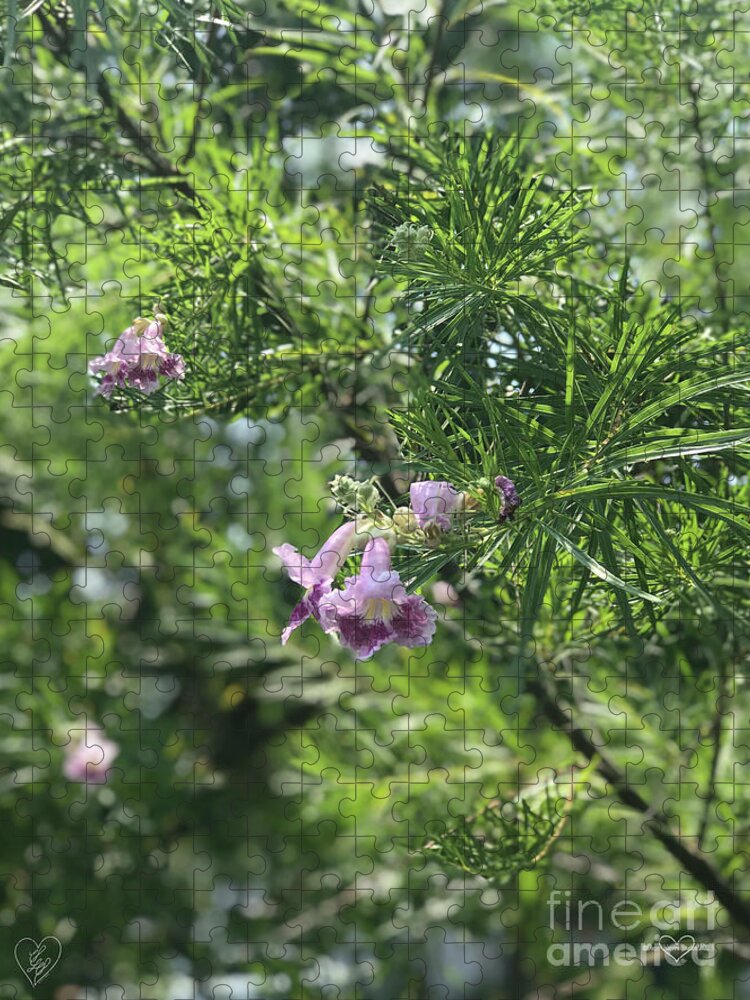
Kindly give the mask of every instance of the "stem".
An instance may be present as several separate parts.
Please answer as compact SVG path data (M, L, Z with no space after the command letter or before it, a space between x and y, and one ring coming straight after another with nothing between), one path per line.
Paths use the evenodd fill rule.
M98 93L102 100L113 112L123 132L137 147L140 153L158 173L171 179L175 190L194 203L199 201L196 191L173 164L154 149L149 134L142 131L139 125L132 120L116 100L106 79L102 75L96 85Z
M207 86L210 80L210 76L207 70L203 68L200 76L198 93L195 102L195 106L196 112L193 120L193 124L187 150L183 159L183 163L187 163L194 157L200 130L200 125L201 119L198 113L206 92ZM207 49L211 50L215 39L215 34L217 25L215 21L211 21L208 32L206 43Z
M711 808L717 797L717 781L719 761L723 745L723 739L725 730L724 719L729 699L729 678L725 660L721 658L719 666L719 693L716 704L716 711L712 724L709 737L713 744L713 748L707 794L704 805L698 836L698 846L703 849L709 823Z
M713 213L711 202L716 195L716 190L711 178L710 162L703 148L703 123L698 104L698 96L700 88L699 84L692 84L690 89L693 99L691 103L692 109L692 119L691 123L696 133L698 160L698 167L701 178L702 188L706 195L706 204L703 211L703 219L707 226L712 246L714 250L714 258L720 228ZM728 310L725 284L721 279L719 271L720 263L716 262L713 268L718 317L717 324L724 330L728 330Z
M446 20L445 13L446 3L442 2L436 15L437 21L437 30L436 37L431 51L430 60L425 75L425 84L422 98L426 114L428 102L431 92L437 71L437 62L444 33Z
M699 848L703 848L709 823L711 808L716 800L716 788L718 769L724 734L724 716L727 711L729 679L724 659L720 663L719 694L716 704L716 711L710 733L713 746L708 789L698 836ZM700 85L695 83L691 86L692 102L692 124L696 134L699 170L702 188L706 196L706 203L703 214L704 221L707 226L715 258L720 229L713 211L712 200L717 195L710 168L711 164L703 148L704 128L698 101ZM731 324L724 283L721 279L718 261L713 268L716 290L717 312L717 324L726 334ZM723 405L723 429L730 430L732 425L731 401L726 400ZM725 351L721 356L725 367L729 364L729 353Z
M566 734L573 748L582 754L589 762L596 760L596 770L612 787L618 800L624 805L646 817L644 825L649 831L698 883L712 892L717 900L739 925L750 931L750 907L724 879L718 870L707 860L700 847L696 850L689 846L686 838L681 838L670 831L665 817L659 816L641 795L628 785L626 778L616 765L603 753L585 731L574 726L572 719L572 708L564 710L557 701L558 690L552 691L548 683L541 677L528 683L528 690L536 697L541 708L552 723Z

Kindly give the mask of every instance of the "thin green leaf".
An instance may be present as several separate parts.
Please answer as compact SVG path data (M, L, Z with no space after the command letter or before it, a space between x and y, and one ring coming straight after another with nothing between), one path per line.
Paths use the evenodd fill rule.
M539 522L541 528L557 541L560 545L582 565L599 578L612 585L621 589L637 598L655 603L661 603L662 599L633 587L625 582L580 548L570 539L549 525L543 522Z

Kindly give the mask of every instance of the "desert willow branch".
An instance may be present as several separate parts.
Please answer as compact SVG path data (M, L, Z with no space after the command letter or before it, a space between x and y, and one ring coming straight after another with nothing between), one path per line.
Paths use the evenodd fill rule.
M103 103L113 112L122 131L133 143L136 149L152 168L165 177L169 182L189 203L182 206L191 214L199 215L197 206L202 202L199 195L186 177L165 157L156 150L151 136L138 124L131 119L116 99L104 75L100 74L96 83L97 92ZM66 32L59 30L40 8L35 12L41 23L46 37L54 42L49 48L55 60L67 69L72 69L70 40Z
M691 848L687 838L680 837L671 832L665 817L659 816L639 793L629 786L623 773L599 748L587 733L573 724L573 706L566 710L557 702L557 696L562 694L553 683L541 677L529 682L527 688L536 698L543 712L553 724L566 734L573 748L584 755L588 761L596 761L596 770L611 785L619 802L646 817L644 825L651 833L697 882L710 891L738 924L750 932L750 906L707 859L699 847Z

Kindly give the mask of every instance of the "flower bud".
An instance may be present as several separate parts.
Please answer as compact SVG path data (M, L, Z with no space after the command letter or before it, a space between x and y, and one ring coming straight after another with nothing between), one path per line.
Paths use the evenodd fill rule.
M338 505L344 509L360 513L374 513L378 507L380 500L380 495L377 488L372 480L364 482L358 481L348 476L337 475L331 482L329 487L331 494Z
M511 520L521 501L513 481L502 475L498 475L495 479L495 485L501 498L502 504L499 518L500 522Z
M392 519L394 528L397 534L406 535L413 534L420 530L417 518L413 511L407 507L400 507L394 511Z
M444 533L452 528L452 515L463 512L466 495L445 481L423 481L414 483L410 487L411 507L420 528L426 532L430 529L435 528Z

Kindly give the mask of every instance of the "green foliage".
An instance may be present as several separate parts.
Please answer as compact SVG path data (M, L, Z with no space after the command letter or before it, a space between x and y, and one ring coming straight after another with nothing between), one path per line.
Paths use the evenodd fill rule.
M461 543L469 571L480 565L488 575L511 573L538 594L525 608L532 622L547 590L558 591L573 559L583 568L582 582L604 580L633 598L657 603L694 587L693 599L708 596L664 526L689 517L697 530L710 534L717 519L727 532L746 534L747 508L714 480L701 476L701 462L722 454L732 475L745 474L750 432L746 385L750 378L746 347L734 330L710 338L695 322L633 290L624 267L617 287L587 287L563 271L582 236L571 231L578 206L540 192L540 181L517 174L512 144L501 151L491 137L446 144L444 170L422 189L378 196L375 207L392 222L407 217L411 239L402 246L403 223L385 243L384 263L406 286L404 302L410 317L400 344L426 375L424 388L412 392L409 407L392 415L408 457L419 467L472 492L500 471L516 480L525 502L512 529L497 525L498 496L486 487L478 496L490 518L477 520ZM537 581L538 533L549 535L559 546L559 574L543 566ZM415 585L426 581L441 563L437 554L412 578ZM701 561L702 576L717 575L723 565ZM568 613L576 616L586 587L581 585ZM620 609L632 628L634 614L620 596Z
M329 995L331 985L377 998L425 995L415 962L444 984L472 975L433 931L456 927L481 950L482 998L569 986L574 971L546 965L546 890L562 883L605 906L634 892L646 907L705 884L649 832L657 820L741 896L746 886L747 749L729 723L747 716L749 469L746 198L741 135L742 95L731 91L750 40L723 1L705 18L694 4L622 9L453 0L408 11L391 2L158 4L5 4L0 135L0 320L7 443L0 450L0 603L3 637L0 800L11 831L0 847L0 922L17 937L59 934L65 955L50 988L75 980L102 993L110 984L164 998L222 989L232 975L272 997ZM472 501L451 534L409 538L396 562L412 589L450 582L459 600L442 606L434 645L413 651L390 648L358 664L310 624L282 648L278 638L300 589L282 580L271 548L288 540L310 554L338 522L326 485L340 475L333 493L346 513L401 505L414 473L450 480ZM107 402L94 398L86 364L134 318L160 308L169 313L168 347L185 355L188 376L148 398L126 389ZM64 744L83 717L100 720L122 749L112 781L93 791L63 781ZM738 948L690 984L683 969L637 967L641 987L666 997L730 995L744 971ZM631 992L632 971L610 967L585 987L593 1000ZM513 518L501 523L496 474L513 479L523 502ZM0 953L0 978L21 996L11 945ZM647 814L628 804L628 788L647 802Z
M467 817L459 826L439 833L426 847L441 864L459 868L471 875L477 875L501 885L523 870L532 870L547 852L556 838L560 835L570 802L553 794L547 785L542 791L514 802L492 802L485 807L479 816Z
M539 290L540 283L568 286L564 269L569 257L582 247L581 234L573 231L572 224L580 206L572 192L545 192L542 187L544 178L517 170L518 157L523 155L514 139L504 144L489 134L462 140L449 136L443 142L432 144L422 156L413 155L421 170L422 184L411 172L373 198L374 211L395 230L384 238L383 262L392 275L409 286L404 301L410 315L409 332L398 345L417 352L429 371L449 370L455 363L491 365L489 346L502 344L508 337L526 337L529 350L556 351L565 340L561 327L549 320L548 310ZM424 235L416 250L413 240L404 247L398 235L405 223Z

